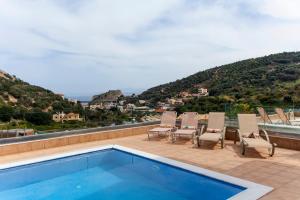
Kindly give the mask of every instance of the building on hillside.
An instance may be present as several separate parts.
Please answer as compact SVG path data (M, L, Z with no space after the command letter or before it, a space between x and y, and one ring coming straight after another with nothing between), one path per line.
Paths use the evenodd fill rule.
M166 102L159 102L161 101L157 102L157 107L170 107L170 103L169 102L165 103Z
M78 102L78 100L76 99L72 99L70 98L67 100L71 103L77 104Z
M168 98L166 99L168 104L174 105L176 101L176 99L172 98Z
M82 118L79 117L81 116L77 113L69 113L65 115L65 120L68 121L82 121Z
M52 117L53 121L57 122L72 121L82 121L82 118L80 118L80 115L76 113L71 113L65 114L64 112L60 112L52 115L54 116Z
M138 107L135 107L134 109L135 111L146 112L150 110L151 109L147 106L142 106Z
M172 106L170 104L166 103L164 105L163 103L160 107L167 109L171 108Z
M163 105L163 106L167 106L170 107L170 105L176 106L180 105L184 105L183 99L181 98L170 98L172 99L167 99L168 104Z
M198 92L201 96L208 96L209 95L208 90L209 89L204 88L200 88L199 87Z
M104 107L103 103L99 103L97 104L89 105L89 109L91 110L104 109Z
M169 110L174 110L175 107L170 105L171 104L163 104L165 105L157 106L157 107L154 111L158 113L159 113Z
M86 102L81 102L81 105L84 109L89 107L89 104Z
M116 108L118 104L116 103L118 102L112 101L108 101L110 102L105 102L103 103L104 109L110 110L108 109Z
M113 108L117 108L118 104L116 101L102 101L104 102L95 103L90 105L89 108L90 110L103 109L104 109L108 110Z
M184 105L183 99L176 99L176 100L174 104L174 105L178 106L179 105Z
M180 91L179 96L183 98L189 97L193 96L188 92L184 91L182 92L181 93Z
M123 106L124 105L126 101L124 100L120 100L119 103L119 105Z
M129 111L131 111L135 109L137 107L133 104L127 104L126 106L126 110Z
M54 113L52 117L53 121L58 122L62 122L65 116L65 113L63 112L59 113L61 112L55 114Z
M192 94L193 97L197 97L208 96L209 95L208 90L209 89L203 88L198 88L198 93Z
M139 100L139 104L142 105L143 105L147 102L144 100Z
M124 106L117 106L118 110L122 113L126 112L124 111L126 110L122 107Z

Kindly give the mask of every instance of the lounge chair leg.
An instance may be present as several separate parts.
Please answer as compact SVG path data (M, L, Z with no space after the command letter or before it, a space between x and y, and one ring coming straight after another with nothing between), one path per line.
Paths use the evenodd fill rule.
M234 139L234 144L236 144L237 139L237 135L238 133L236 131Z
M201 147L201 141L198 137L198 147Z
M245 155L245 146L243 142L241 142L240 146L241 144L241 154L244 155Z
M223 150L224 146L224 140L222 138L221 143L221 147Z
M172 143L175 143L176 139L176 135L173 135L172 138Z
M170 134L170 140L168 140L172 143L174 143L174 135L171 131Z
M272 146L270 150L269 148L269 155L272 157L274 155L275 151L275 149L277 145L276 143L272 143Z
M193 139L194 143L193 141L194 146L193 144L194 147L199 147L199 141L197 136L196 135Z

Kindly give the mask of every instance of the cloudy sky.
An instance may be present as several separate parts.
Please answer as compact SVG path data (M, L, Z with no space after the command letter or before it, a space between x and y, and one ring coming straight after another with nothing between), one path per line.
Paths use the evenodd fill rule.
M110 89L122 89L127 92L138 91L163 83L169 82L208 68L242 59L286 51L295 51L300 50L300 1L294 0L144 0L0 0L0 68L29 82L70 96L79 95L92 95Z

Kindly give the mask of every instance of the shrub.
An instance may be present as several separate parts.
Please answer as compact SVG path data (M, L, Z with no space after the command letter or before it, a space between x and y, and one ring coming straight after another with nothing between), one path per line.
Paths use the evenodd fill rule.
M25 116L26 121L27 121L33 124L38 125L47 125L51 124L52 120L51 122L51 115L49 113L41 112L29 112L31 113L26 113Z
M13 113L13 108L9 106L3 106L1 107L0 108L0 121L5 122L9 122L11 120Z

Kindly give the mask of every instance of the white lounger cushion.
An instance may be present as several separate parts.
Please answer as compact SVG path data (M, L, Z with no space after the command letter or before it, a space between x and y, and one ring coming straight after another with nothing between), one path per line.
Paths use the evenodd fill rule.
M200 141L201 140L217 142L221 139L222 139L222 137L220 133L205 133L199 136Z
M246 147L264 147L271 148L272 146L269 142L261 138L243 138L244 143L248 146Z
M196 130L190 129L181 129L177 130L174 134L181 135L192 135L196 133Z
M172 128L168 128L159 127L149 130L149 132L167 132L172 130Z

